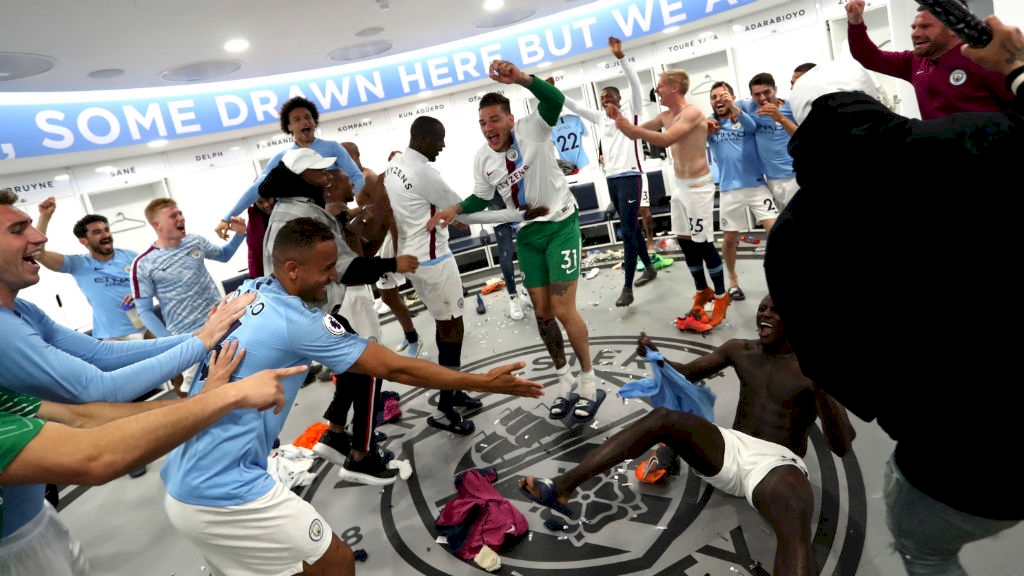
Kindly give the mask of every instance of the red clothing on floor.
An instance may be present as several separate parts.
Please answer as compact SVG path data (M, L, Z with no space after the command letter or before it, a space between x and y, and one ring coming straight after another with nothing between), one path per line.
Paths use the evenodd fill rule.
M528 523L523 515L491 485L497 480L497 472L492 468L469 470L456 476L455 482L458 496L446 504L435 523L439 532L448 538L448 550L462 559L473 560L485 544L497 553L504 547L508 539L516 540L528 531Z

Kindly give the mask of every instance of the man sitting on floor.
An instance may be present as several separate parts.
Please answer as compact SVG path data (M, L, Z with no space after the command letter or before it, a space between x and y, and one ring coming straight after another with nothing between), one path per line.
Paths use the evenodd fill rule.
M775 529L777 544L773 575L809 575L815 570L811 550L813 493L802 458L807 452L808 431L819 414L831 449L840 457L848 451L855 434L844 408L802 374L770 296L763 298L756 315L759 340L730 340L714 351L686 364L669 363L691 381L701 380L732 366L740 380L740 392L733 429L722 428L694 414L658 408L617 434L589 454L578 466L553 479L528 477L519 481L527 497L569 515L567 504L576 486L627 459L636 459L657 443L667 444L711 485L732 496L743 496ZM657 350L646 335L641 335L638 353L646 356L646 348Z

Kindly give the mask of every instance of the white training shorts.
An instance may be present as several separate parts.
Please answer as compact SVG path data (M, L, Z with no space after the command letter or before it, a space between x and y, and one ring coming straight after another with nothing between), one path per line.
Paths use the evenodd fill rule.
M695 243L710 242L714 241L714 222L713 218L715 186L712 175L709 173L704 176L691 179L673 178L674 182L673 193L670 201L671 232L677 236L689 236Z
M751 436L742 432L717 426L724 439L724 455L722 470L713 477L703 477L708 484L728 494L735 496L743 496L754 508L753 493L757 486L772 469L782 466L796 466L806 477L808 474L806 466L802 459L786 447Z
M406 280L405 275L395 272L387 272L376 283L377 288L380 290L394 289L399 288L405 284ZM396 258L396 256L390 231L383 241L377 255L382 259Z
M760 224L768 220L773 220L778 217L779 210L775 203L770 189L764 185L720 192L720 227L723 232L737 232L748 229L749 225L746 217L746 210L749 208L754 217L754 221Z
M348 320L356 334L372 342L379 343L381 335L381 327L378 316L373 307L374 300L371 289L367 284L357 286L349 286L340 309L340 314Z
M464 308L463 287L457 263L453 254L440 261L426 266L421 264L414 273L408 274L408 278L425 306L435 320L449 320L462 317Z
M91 574L87 561L78 542L73 539L50 503L44 501L42 510L29 522L0 542L0 574L7 576L87 576Z
M775 201L777 210L781 211L788 204L799 188L795 177L791 178L787 178L767 180L767 185L770 190Z
M223 507L210 507L185 504L166 494L164 507L172 526L186 539L193 543L204 557L211 572L216 576L291 576L303 571L302 563L315 563L325 554L331 544L333 533L328 523L311 505L279 482L269 493L248 503Z
M196 363L185 369L182 373L182 380L181 391L186 393L190 390L199 367L201 363Z

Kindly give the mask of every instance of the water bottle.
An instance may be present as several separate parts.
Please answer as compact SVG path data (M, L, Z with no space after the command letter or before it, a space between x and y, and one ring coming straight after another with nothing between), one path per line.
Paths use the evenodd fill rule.
M137 329L141 329L144 325L136 307L134 301L121 305L122 310L125 312L133 326Z
M740 237L740 241L751 244L760 244L761 240L760 238L755 236L751 234L747 234Z

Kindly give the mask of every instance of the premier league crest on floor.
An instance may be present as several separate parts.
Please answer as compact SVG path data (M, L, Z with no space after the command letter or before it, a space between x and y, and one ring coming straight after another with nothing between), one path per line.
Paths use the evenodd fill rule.
M689 470L684 461L667 481L651 484L639 481L634 469L653 453L625 462L579 486L568 506L571 517L532 502L521 494L517 483L522 476L554 477L578 464L590 451L652 409L642 400L624 401L615 394L625 383L651 375L646 362L635 354L636 336L591 338L592 360L599 384L608 396L592 422L576 426L548 418L548 405L557 395L557 382L552 363L543 345L511 350L463 367L466 371L481 372L515 361L526 361L523 377L546 384L548 393L541 400L485 395L483 408L467 415L477 424L474 435L459 436L427 426L426 419L436 407L437 392L416 389L401 396L403 419L382 428L390 437L386 447L411 463L415 471L409 479L381 489L337 480L335 467L328 465L303 496L322 511L336 533L354 548L400 556L411 574L440 575L471 573L479 568L452 555L438 539L435 521L446 503L456 496L455 475L471 469L493 468L498 474L492 486L528 519L529 532L502 551L500 574L579 576L637 574L662 575L771 574L776 544L773 530L744 499L720 494ZM818 574L853 575L863 548L865 493L855 455L835 459L818 427L812 430L806 462L815 494L814 551ZM734 418L739 384L731 369L704 382L718 394L715 412L717 424L728 427ZM657 338L658 347L670 360L686 362L711 350L711 345L677 338ZM376 574L372 561L359 567L360 574ZM570 358L574 373L579 371L578 361ZM389 572L382 563L379 573Z

